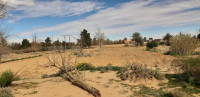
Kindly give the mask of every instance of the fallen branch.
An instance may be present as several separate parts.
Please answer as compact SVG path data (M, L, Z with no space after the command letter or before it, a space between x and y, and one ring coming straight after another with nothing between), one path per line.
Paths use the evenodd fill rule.
M99 91L95 88L88 85L84 82L77 78L72 76L72 75L67 72L63 74L62 73L61 77L71 82L72 84L77 86L85 90L90 93L95 97L101 97L101 95Z
M71 64L70 61L71 59L70 54L67 58L67 60L65 60L66 57L59 52L58 51L61 60L61 64L60 65L58 61L57 60L59 59L54 57L56 56L51 57L53 58L52 60L48 57L49 62L50 64L49 66L58 68L61 71L59 72L61 75L61 77L67 80L72 83L72 84L81 88L85 90L91 94L95 97L101 97L101 95L99 91L100 90L98 90L95 88L90 86L83 81L81 79L78 71L75 66L76 65L77 57L76 58L74 63L74 67L73 65L69 65ZM75 71L76 75L72 75L72 71Z

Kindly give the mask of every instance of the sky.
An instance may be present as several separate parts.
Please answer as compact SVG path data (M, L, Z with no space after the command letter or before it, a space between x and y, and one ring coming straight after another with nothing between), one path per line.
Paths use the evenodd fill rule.
M105 36L111 40L117 40L122 39L125 37L130 38L134 32L140 32L142 36L147 38L152 37L155 39L162 38L167 33L175 35L181 32L193 34L197 34L200 27L200 0L2 0L7 3L8 8L9 6L8 17L0 21L1 25L1 28L7 28L12 30L9 31L12 37L10 37L9 42L21 42L24 38L31 40L34 35L38 36L37 37L38 41L44 41L46 37L51 37L53 41L57 40L63 41L63 35L71 35L71 41L76 41L76 39L80 37L80 33L83 29L87 29L93 39L98 28L103 32Z

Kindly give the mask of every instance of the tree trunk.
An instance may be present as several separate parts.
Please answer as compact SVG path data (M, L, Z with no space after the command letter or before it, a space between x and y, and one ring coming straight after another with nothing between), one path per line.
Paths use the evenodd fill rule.
M77 86L87 91L93 95L95 97L101 97L101 95L99 91L95 88L88 85L84 82L80 80L80 79L73 76L67 71L63 71L63 75L62 73L61 77L71 82L72 84Z
M0 52L0 62L1 64L2 55Z

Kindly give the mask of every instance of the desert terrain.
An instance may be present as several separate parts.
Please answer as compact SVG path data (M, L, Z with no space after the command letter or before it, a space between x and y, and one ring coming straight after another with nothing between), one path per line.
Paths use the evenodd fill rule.
M27 59L9 62L4 63L0 64L0 73L7 70L11 70L16 73L19 69L20 79L13 82L12 86L10 87L15 97L92 97L92 95L85 91L73 85L69 82L65 80L60 77L56 77L44 78L41 76L45 75L49 75L54 74L58 72L58 68L48 67L43 67L49 64L47 56L53 56L52 52L39 52L35 53L19 54L15 54L11 59L41 55L43 55L33 58ZM86 54L89 54L89 56L82 57L78 57L78 63L85 62L90 63L96 67L101 66L105 66L111 64L114 66L124 66L128 62L134 62L142 64L146 64L150 68L154 68L156 64L156 66L161 69L161 72L170 72L170 65L174 58L173 56L166 55L156 52L144 51L143 49L136 47L125 47L122 45L106 45L103 52L99 52L97 47L95 46L89 49L85 49L82 51ZM81 75L84 81L88 84L98 89L103 97L129 97L135 93L133 92L139 89L136 87L130 91L130 85L144 85L153 89L160 88L159 83L166 82L168 81L166 80L159 81L154 79L152 80L139 80L135 82L133 81L121 81L120 78L116 77L116 72L111 71L104 73L99 73L99 71L92 72L86 71L81 71ZM7 60L8 56L4 56L2 60Z

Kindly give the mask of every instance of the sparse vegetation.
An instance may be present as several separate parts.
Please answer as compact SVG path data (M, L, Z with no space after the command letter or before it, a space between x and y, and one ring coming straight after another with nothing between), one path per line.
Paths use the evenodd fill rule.
M89 63L78 63L76 66L77 69L81 71L86 70L95 70L95 67L93 66Z
M103 67L98 67L94 69L97 71L102 71L103 69L104 72L113 71L118 71L118 72L124 67L114 66L113 66L109 64L108 65Z
M200 87L200 77L199 79L200 71L200 55L199 57L193 58L189 58L179 59L175 60L173 64L172 65L177 72L179 68L181 70L179 70L180 72L178 73L181 73L179 77L179 80L187 82L191 84L192 85L197 86L195 87Z
M30 93L31 94L35 94L39 91L32 91L34 92Z
M64 97L84 97L89 96L100 97L104 96L123 97L186 97L200 96L200 29L195 36L193 31L199 22L200 0L139 0L117 1L80 0L76 1L70 0L0 0L0 78L0 97L29 96L41 96L46 97L51 96ZM189 33L181 33L174 35L176 33L166 33L161 40L160 36L166 31L176 32L178 30L188 30ZM129 33L130 31L141 31L139 32ZM40 33L39 38L37 38L36 33ZM97 25L96 32L93 27ZM5 28L10 26L14 28ZM97 26L100 25L102 30ZM22 68L26 69L21 72ZM80 33L76 33L79 29ZM15 38L10 39L11 36ZM82 29L83 27L88 29ZM146 35L144 38L142 35Z
M138 91L134 91L134 94L131 96L138 96L147 97L151 96L156 97L162 97L162 95L164 92L162 90L152 89L143 85L141 85L137 86L141 89ZM165 96L164 95L164 97L165 97Z
M128 65L122 68L121 71L120 71L118 76L122 79L120 80L132 80L130 81L134 80L137 81L137 79L143 79L147 80L145 79L150 79L150 80L154 78L159 79L157 80L162 80L164 77L164 75L160 73L158 68L155 69L157 70L149 69L148 70L147 65L144 65L136 63L128 63Z
M197 94L200 93L200 89L196 87L192 86L190 86L192 85L182 80L180 76L182 75L178 74L166 74L166 78L168 79L168 83L164 83L160 84L161 88L163 89L174 88L178 88L178 90L184 92L189 95L193 94Z
M181 89L175 89L167 90L166 88L162 88L158 89L148 87L144 85L135 85L121 84L125 87L129 87L132 92L133 90L133 94L129 97L136 97L134 96L139 97L194 97L190 94L189 94L183 90Z
M14 97L10 89L11 88L0 88L0 97Z
M18 59L14 59L6 61L2 61L1 63L5 63L15 61L21 60L34 58L42 56L43 55L39 55L37 56L33 56L22 58Z
M124 44L124 47L129 47L129 45L128 44Z
M47 78L50 77L46 74L43 74L42 77L43 78Z
M166 43L164 42L159 42L159 45L164 45Z
M173 89L173 90L165 92L166 93L161 94L161 97L194 97L192 95L188 94L182 90L180 89Z
M111 65L113 64L109 64L106 66L98 67L94 67L92 64L88 63L78 63L76 67L77 69L81 71L90 70L91 72L96 71L100 71L102 73L110 71L119 71L123 68L122 67L114 66Z

